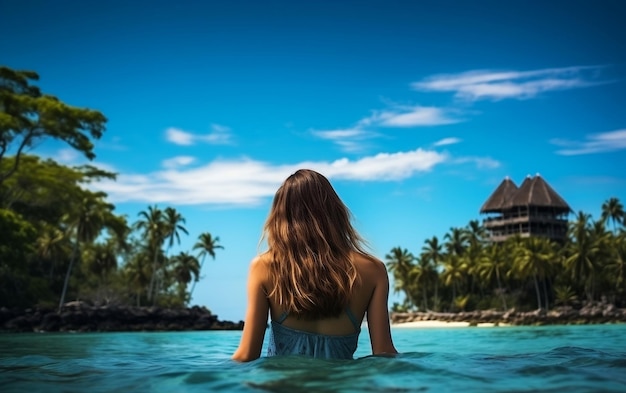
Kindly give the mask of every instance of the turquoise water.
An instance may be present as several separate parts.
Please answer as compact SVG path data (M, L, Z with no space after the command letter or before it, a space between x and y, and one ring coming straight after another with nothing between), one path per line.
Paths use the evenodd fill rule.
M293 357L263 358L247 364L233 363L229 358L237 346L241 331L138 333L104 333L0 334L0 392L204 392L217 391L240 392L415 392L438 391L488 392L535 391L558 392L626 392L626 325L591 325L579 326L410 329L394 328L392 332L396 347L403 353L395 358L369 357L369 339L366 329L361 335L355 361L326 361Z

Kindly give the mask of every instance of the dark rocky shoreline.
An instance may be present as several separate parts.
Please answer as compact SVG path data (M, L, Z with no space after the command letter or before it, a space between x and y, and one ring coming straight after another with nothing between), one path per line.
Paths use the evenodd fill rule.
M522 326L545 325L601 324L608 323L626 323L626 309L618 308L611 304L600 302L589 302L579 308L569 306L559 307L549 310L542 309L524 312L513 309L506 311L487 310L452 313L426 312L392 313L391 320L393 324L421 321L467 322L472 326L482 323L491 323L497 325L517 325Z
M4 308L0 308L0 332L10 333L27 332L118 332L173 331L226 330L243 330L243 322L220 321L217 316L204 307L195 306L190 308L173 309L156 307L100 306L89 306L80 304L75 306L66 306L60 312L56 310L36 309L16 310Z

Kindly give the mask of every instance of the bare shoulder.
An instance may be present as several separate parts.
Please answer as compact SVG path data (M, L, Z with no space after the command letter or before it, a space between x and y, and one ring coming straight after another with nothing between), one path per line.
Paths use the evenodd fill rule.
M269 267L270 261L268 253L264 253L254 257L251 261L249 267L251 275L256 276L257 279L264 283L267 281L269 271Z
M353 260L357 268L361 274L367 278L375 279L383 275L386 277L386 268L383 262L377 258L373 256L359 253L354 253Z

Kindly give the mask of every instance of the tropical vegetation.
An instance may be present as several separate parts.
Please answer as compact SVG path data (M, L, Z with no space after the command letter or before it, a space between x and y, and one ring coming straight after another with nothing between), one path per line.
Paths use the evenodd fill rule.
M384 258L393 279L393 290L404 295L404 301L393 305L393 311L465 311L491 309L506 310L513 308L518 310L547 309L557 306L579 307L586 302L602 301L620 307L626 307L626 232L624 207L618 198L612 197L602 204L600 218L594 221L590 214L579 212L569 221L568 235L564 242L558 243L542 237L511 237L501 243L490 242L487 233L477 220L472 220L464 227L452 227L441 242L436 236L425 240L418 253L413 253L406 248L395 247Z
M53 96L43 93L34 84L39 76L33 71L17 71L0 65L0 307L61 307L69 301L78 300L99 304L155 305L171 307L188 306L194 285L199 281L203 262L207 254L215 259L215 251L220 248L219 239L207 232L200 234L193 250L170 255L172 248L180 244L181 235L188 235L185 219L175 207L148 206L134 217L118 214L105 193L94 190L93 183L103 179L115 179L116 175L92 165L70 166L29 153L41 143L50 140L65 144L91 160L95 158L94 144L105 131L106 118L98 111L70 106Z

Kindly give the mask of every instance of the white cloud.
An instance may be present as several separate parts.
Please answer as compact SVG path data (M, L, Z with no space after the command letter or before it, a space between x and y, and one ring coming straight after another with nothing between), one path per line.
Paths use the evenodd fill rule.
M59 150L58 150L55 156L53 156L53 159L58 162L68 164L75 164L83 158L83 156L79 154L77 150L72 148L64 148Z
M341 151L353 153L364 151L369 145L364 141L377 137L377 133L357 127L352 128L327 130L312 130L310 134L321 139L330 140L341 148Z
M475 164L477 168L482 169L492 169L500 167L500 162L489 157L479 157L469 156L467 157L460 157L452 161L455 164L460 164L471 163Z
M544 69L528 71L507 71L477 70L456 74L442 74L432 76L411 84L413 89L425 91L453 92L457 98L472 101L484 99L499 100L510 98L524 99L531 98L548 91L586 87L606 82L600 82L596 81L598 71L605 66L577 66L571 67Z
M42 157L48 157L59 163L69 166L74 167L86 165L101 169L101 170L113 173L117 173L117 169L112 165L98 161L91 161L89 160L76 150L72 148L62 148L57 151L54 155L50 156L43 154Z
M434 143L433 146L437 147L438 146L442 146L456 144L457 144L463 141L459 138L455 137L447 137L449 138L444 138Z
M355 126L343 129L323 130L312 130L311 134L322 139L330 140L341 147L342 151L349 152L355 152L364 151L367 146L364 141L382 136L380 133L372 131L372 129L384 127L393 128L403 128L433 126L457 123L464 120L450 116L450 111L444 108L415 106L396 106L390 109L379 111L374 111L372 115L358 121Z
M626 149L626 129L621 129L613 131L587 135L585 139L586 140L578 141L563 139L553 139L549 142L562 148L562 149L556 151L557 154L562 155L579 155L609 152L619 150Z
M387 110L374 112L373 115L359 122L360 125L370 125L386 127L418 127L444 125L457 123L463 120L449 116L449 111L443 108L434 107L412 106L403 106Z
M334 140L340 140L344 138L357 138L362 137L367 133L363 130L358 128L350 128L346 129L324 130L313 130L312 134L319 137L323 139Z
M166 138L168 141L178 145L192 145L198 142L203 142L215 145L220 144L228 144L232 143L232 134L230 128L217 124L211 124L211 132L207 134L194 134L177 128L171 127L166 130Z
M286 165L273 165L263 162L246 159L238 161L215 161L203 166L191 168L175 168L144 174L119 175L117 181L106 180L93 185L108 193L112 202L127 202L131 201L153 203L238 205L252 205L257 204L274 195L277 188L286 177L300 168L310 168L318 171L331 179L338 179L368 181L389 181L407 178L417 173L430 171L437 165L449 160L448 155L431 150L416 149L412 151L392 153L383 153L354 160L343 158L331 162L321 161L309 161Z
M168 141L178 145L193 145L194 136L190 133L173 127L166 130L166 138Z
M186 166L194 162L196 158L189 156L177 156L169 159L167 159L162 162L162 166L166 168L175 168L183 166Z
M210 144L228 144L232 143L232 134L230 128L221 125L215 124L211 124L211 133L197 136L198 140L206 142Z

